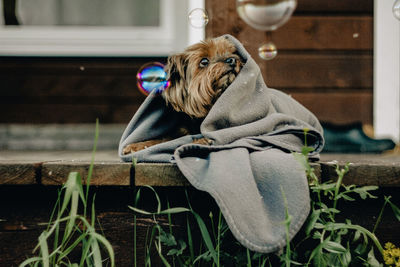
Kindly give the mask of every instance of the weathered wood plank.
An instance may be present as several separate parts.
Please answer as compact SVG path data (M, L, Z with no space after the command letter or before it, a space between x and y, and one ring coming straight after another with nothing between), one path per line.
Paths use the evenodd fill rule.
M84 161L89 162L92 157L92 150L53 150L49 151L39 150L3 150L0 154L0 162L16 162L20 163L26 161L38 162L61 161ZM107 161L112 162L119 162L118 153L114 150L98 150L95 154L95 161L103 162ZM94 132L95 128L94 123L90 125L81 125L84 127L83 131L88 130L90 127L93 131L93 139L94 137ZM104 132L109 131L108 127L102 128L104 126L100 125L99 128L104 130ZM73 130L69 127L65 126L65 131ZM46 130L50 131L51 126L43 128ZM59 128L64 126L55 126L55 128ZM14 131L13 129L9 129L10 131ZM113 127L111 126L111 132ZM23 126L22 129L26 129Z
M328 155L323 155L322 159L325 160L321 164L321 175L323 180L336 180L337 177L335 169L337 163L342 169L347 162L349 165L349 172L344 176L343 183L348 185L350 184L361 185L374 185L382 187L400 187L400 156L395 154L381 155L343 155L338 154L334 155Z
M300 1L294 15L287 23L277 30L272 32L272 40L277 44L280 49L348 49L352 50L367 49L372 49L373 45L373 25L372 12L368 11L362 15L357 14L341 16L339 11L344 11L347 7L349 12L359 9L372 10L372 2L360 4L362 2L355 3L351 6L351 1L344 2L338 4L326 1L317 4L311 0L304 2ZM234 0L228 1L206 1L206 7L210 15L210 21L206 29L206 33L207 37L214 37L228 33L233 35L243 42L247 42L258 46L267 40L265 33L252 28L243 21L239 16L236 10L236 4ZM313 12L313 15L307 15L309 11Z
M132 164L127 163L104 161L106 162L95 162L94 165L91 181L91 185L98 186L129 186L131 183L131 168ZM62 162L47 162L42 165L42 176L41 181L43 185L59 185L65 183L70 172L79 172L81 175L84 182L85 182L89 170L90 162L60 161Z
M349 172L345 174L343 181L344 184L348 185L353 184L361 186L366 185L374 185L382 187L400 187L400 163L393 163L389 165L367 165L363 164L351 163L349 166ZM321 164L322 174L322 180L328 180L337 177L335 170L336 164ZM345 164L340 164L341 168L343 168Z
M21 185L36 184L37 180L37 173L41 166L40 162L24 161L0 161L0 185Z
M4 75L6 73L14 73L14 75L29 74L35 75L52 74L68 76L71 75L76 76L91 75L100 73L107 76L116 75L128 76L133 75L134 78L137 70L145 63L157 61L162 62L166 62L166 57L139 57L132 59L133 58L99 57L76 57L74 58L68 57L2 57L0 63L0 75ZM30 79L30 75L26 77Z
M189 186L190 184L179 170L176 165L172 164L166 164L144 163L138 163L135 168L135 186L141 186L145 185L156 186Z
M371 89L373 85L373 58L372 54L327 54L305 53L278 53L278 55L274 60L268 61L264 61L257 56L255 59L259 65L263 73L265 83L269 86L275 88L312 88L339 89L343 88L350 89L364 88ZM253 50L253 54L257 53Z
M282 26L282 29L273 32L271 38L275 43L279 49L300 50L306 49L307 50L313 49L318 50L371 50L373 47L373 19L371 16L351 17L331 16L333 17L325 16L321 17L317 16L311 17L295 17L286 24Z
M372 14L373 10L373 0L337 0L333 1L329 0L299 0L298 5L295 12L310 12L331 13L333 12L338 13L368 13Z
M5 150L8 150L7 155L10 155L11 151L15 151L15 155L14 159L22 161L31 159L39 161L40 156L46 160L67 160L66 155L59 151L76 151L75 154L71 152L67 155L72 160L90 160L91 156L82 156L87 154L78 152L83 151L89 151L93 148L94 142L95 124L80 124L79 125L67 124L0 124L0 147ZM119 140L126 124L101 124L99 127L99 135L97 143L97 148L98 152L94 158L100 161L105 150L115 149L118 145ZM118 160L118 154L115 152L108 155L107 160ZM3 158L0 152L0 161Z
M115 101L120 98L141 97L144 99L144 95L136 88L136 77L137 69L126 75L116 74L104 74L100 71L90 75L85 74L77 75L62 73L62 68L57 68L60 73L54 74L50 73L44 70L36 74L30 74L26 77L21 74L13 73L12 70L18 71L18 68L9 68L4 75L0 75L3 81L0 91L1 96L14 96L19 97L24 96L53 96L57 101L57 97L76 97L76 101L82 99L88 102L95 102L102 99L101 97L112 97ZM64 63L60 60L60 65ZM14 90L9 90L12 88L17 88ZM31 64L37 64L35 61ZM57 70L56 66L53 71Z
M16 99L15 102L1 103L0 106L0 113L8 115L0 117L0 123L44 123L44 117L45 119L45 123L94 123L98 117L100 123L127 123L141 104L141 102L132 101L132 104L122 105L116 103L110 104L104 104L74 103L69 104L53 103L42 103L40 104L34 103L36 98L34 97L29 99L33 103L22 103Z
M350 172L345 175L344 184L367 185L374 185L386 187L400 187L400 159L398 156L385 160L380 160L380 155L375 155L375 159L371 158L369 162L364 162L356 159L361 157L360 155L354 154L349 159L351 163L349 167ZM135 174L135 185L138 186L148 185L153 186L186 186L190 185L180 172L178 168L172 164L137 164ZM337 176L335 170L336 163L331 160L327 160L326 155L322 154L322 161L314 165L316 175L324 181L337 179ZM341 155L336 155L340 166L344 166L344 161L340 159ZM333 156L327 157L330 159L334 158Z
M266 83L274 86L296 88L372 88L373 60L372 52L355 53L339 52L302 52L294 53L286 51L280 51L278 46L278 55L273 61L265 61L259 58L258 53L258 43L249 43L246 47L258 64L265 73L265 79ZM88 93L83 94L81 99L79 99L79 93L67 92L68 87L64 88L65 92L60 89L56 92L50 92L53 87L34 86L41 80L32 80L32 84L25 89L18 88L12 93L3 93L4 96L9 95L9 97L0 102L5 105L11 101L15 104L35 105L38 101L42 105L54 106L59 107L60 110L76 108L78 113L83 110L81 106L84 102L93 109L98 109L97 113L104 112L111 112L110 108L106 109L108 105L111 105L109 96L112 94L107 86L100 86L99 93L103 96L90 99L85 97ZM135 100L131 105L139 105L139 97L141 101L145 98L134 87L130 90L126 89L116 94L129 94L129 98L125 96L115 96L110 100L114 100L126 105ZM70 89L74 88L75 92L84 92L88 81L74 84ZM61 83L63 78L61 75L56 83ZM21 99L18 98L22 93L25 98ZM16 86L10 86L10 90Z
M294 17L300 14L308 13L317 14L330 14L334 13L339 14L367 14L372 15L373 9L373 0L337 0L333 1L329 0L299 0L296 9L294 13ZM220 20L225 17L226 20L228 13L231 17L236 11L236 0L219 1L207 0L205 2L207 12L213 16L210 16L211 23L215 20ZM234 19L229 21L235 21ZM207 33L209 31L208 26Z
M29 162L17 161L14 159L19 159L25 155L28 159L34 157L35 153L11 152L7 157L7 151L2 154L2 158L7 160L0 160L0 169L9 176L2 175L1 185L37 184L37 176L41 177L41 181L43 185L61 185L65 182L69 172L74 171L79 171L85 180L90 165L90 161L82 161L82 159L90 157L90 151L72 152L59 152L47 153L47 158L44 153L38 153L37 158L44 161L42 165L35 165ZM94 165L92 181L92 185L99 186L127 186L131 185L140 186L149 185L159 187L173 187L190 186L175 164L145 163L137 163L135 171L130 163L124 163L120 162L114 158L114 153L104 152L99 152L98 156L102 161L96 161ZM339 162L342 165L347 162L353 163L350 166L350 172L346 175L345 179L347 183L375 185L391 187L396 187L400 186L400 156L395 154L384 155L372 154L367 155L361 154L323 154L321 156L321 162L313 163L317 174L324 179L333 179L337 176L334 171L334 160ZM55 159L58 155L63 155L67 160L50 162L45 160ZM14 168L7 169L11 161ZM29 166L28 171L25 172L26 164ZM4 180L3 177L11 177Z
M372 124L373 110L372 111L373 103L373 94L371 90L348 91L338 91L336 92L332 91L324 92L326 91L318 92L298 92L295 90L283 90L301 103L317 116L320 121L338 124L345 124L357 122L361 122L367 124ZM349 109L351 106L351 113Z
M285 50L371 50L373 47L373 19L369 16L354 17L350 16L341 17L341 16L298 16L291 19L279 29L268 34L254 29L247 25L244 21L239 18L236 23L228 28L228 33L231 33L244 43L246 47L253 46L257 49L262 44L268 41L273 41L279 50Z

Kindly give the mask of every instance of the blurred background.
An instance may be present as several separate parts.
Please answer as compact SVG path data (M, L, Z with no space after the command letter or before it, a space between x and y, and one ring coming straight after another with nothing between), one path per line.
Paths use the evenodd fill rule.
M0 107L0 149L91 149L96 117L100 122L100 149L116 149L122 131L146 96L137 88L136 75L141 66L149 62L165 62L169 54L183 50L186 46L199 40L228 33L239 39L258 63L268 86L286 92L313 112L324 124L337 126L360 125L371 130L368 134L399 141L399 75L400 71L399 64L399 23L392 14L393 1L354 0L299 0L292 16L287 22L276 30L267 32L252 28L238 16L236 0L217 1L207 0L123 0L119 1L99 0L2 0L0 4ZM272 60L265 60L259 56L259 46L272 40L278 49L277 56ZM201 8L206 12L207 22L202 26L191 25L188 15L195 8Z

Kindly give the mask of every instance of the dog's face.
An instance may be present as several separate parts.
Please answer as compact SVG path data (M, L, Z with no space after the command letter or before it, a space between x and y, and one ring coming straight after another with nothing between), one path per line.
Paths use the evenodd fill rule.
M242 60L236 51L234 44L224 38L213 39L196 44L189 47L182 53L170 56L165 69L168 75L170 82L170 87L163 92L163 96L167 103L169 104L177 111L183 112L194 118L204 118L216 100L229 85L231 84L238 74L243 64Z

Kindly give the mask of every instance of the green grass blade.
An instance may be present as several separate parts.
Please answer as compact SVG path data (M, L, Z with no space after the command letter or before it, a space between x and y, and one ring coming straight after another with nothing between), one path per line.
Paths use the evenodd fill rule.
M247 265L247 267L251 267L252 263L249 249L246 249L247 263L246 267Z
M95 209L95 201L96 195L94 195L93 198L92 203L91 218L91 226L94 227L95 227L96 216L94 215L96 214Z
M158 244L157 246L157 242L155 242L155 246L159 256L162 261L164 265L164 266L168 267L172 267L171 266L169 263L162 254L161 249L161 244Z
M217 254L216 252L212 241L208 230L204 222L201 217L197 213L192 210L193 211L191 211L195 218L197 222L202 236L205 244L207 248L209 251L210 252L215 264L217 264L218 260L217 259Z
M62 245L64 246L72 236L73 231L75 227L75 223L77 216L79 201L79 192L77 191L73 191L71 195L71 203L70 212L68 217L69 217L62 241L61 242Z
M190 210L186 208L182 207L177 207L155 212L150 212L136 208L137 207L128 206L128 208L138 213L145 215L158 215L175 214L185 212L189 212Z
M92 253L91 252L94 265L94 267L102 267L102 261L101 254L98 242L97 242L96 238L91 238L90 241L89 241Z
M186 208L182 207L174 207L176 208L171 208L164 210L161 211L157 214L174 214L186 212L189 212L190 210Z
M172 228L172 213L167 213L168 220L169 232L172 236L173 233ZM169 199L168 201L167 199L167 209L170 209Z
M65 189L64 196L60 213L63 214L68 205L69 205L73 190L74 191L78 191L82 201L83 201L86 208L85 199L83 195L83 190L81 178L80 174L77 172L70 172L68 176L67 182L65 184L63 188Z
M150 212L136 208L137 207L128 206L128 208L136 212L137 213L145 215L154 215L155 213Z
M144 186L152 190L156 198L157 202L157 213L159 214L161 211L161 201L158 194L157 193L153 187L149 186Z
M97 117L96 121L95 132L94 143L92 153L91 163L89 167L88 174L86 181L86 203L89 193L89 186L91 181L93 170L94 165L95 155L97 149L97 145L99 134L99 120Z
M138 216L134 215L134 267L137 267L137 217ZM135 207L137 207L140 197L140 192L141 192L140 188L139 188L136 193L134 204ZM137 166L136 165L136 164L133 160L133 167Z
M394 203L390 201L390 197L388 197L387 199L386 197L387 201L391 207L394 214L394 215L399 222L400 220L400 208L394 204Z
M190 255L190 262L193 262L194 260L194 252L193 241L191 229L188 216L186 218L187 225L187 229L188 243Z
M383 214L383 213L388 202L390 198L385 196L385 200L383 205L378 216L373 229L372 232L373 233L375 233L376 230L381 221Z
M88 242L88 240L84 239L82 241L82 250L80 262L79 266L82 267L83 267L85 262L88 257L89 252L90 248L90 246Z
M105 247L107 251L109 258L110 256L111 266L114 267L115 265L115 256L114 251L110 242L103 236L95 232L92 232L91 235L93 237Z
M82 241L82 240L86 238L86 234L81 234L71 245L63 250L60 254L58 258L58 260L61 260L69 255ZM61 248L61 247L62 246L58 247Z
M222 213L219 209L218 223L217 230L217 257L218 261L217 266L220 266L220 261L221 245L221 237L222 219Z
M137 218L135 214L134 216L134 226L133 224L134 230L134 239L133 243L134 247L134 267L137 267L137 228L136 223L137 225Z
M41 252L42 263L43 267L49 267L50 265L49 257L49 253L47 241L47 233L45 230L39 237L40 252Z
M32 264L38 262L40 262L42 258L40 257L34 257L27 259L18 266L20 267L24 267Z

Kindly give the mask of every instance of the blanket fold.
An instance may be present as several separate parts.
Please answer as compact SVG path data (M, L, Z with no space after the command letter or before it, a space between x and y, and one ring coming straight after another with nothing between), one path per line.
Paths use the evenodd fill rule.
M206 191L216 200L234 236L245 246L252 250L260 252L271 252L282 248L286 243L286 237L284 221L286 208L292 218L289 229L290 239L296 234L308 216L310 204L308 185L304 170L290 152L300 152L305 143L314 149L310 156L316 158L323 147L322 127L315 116L303 106L289 96L265 85L259 67L239 41L228 34L218 38L227 38L234 43L239 53L246 63L234 81L217 100L200 126L200 134L185 136L136 152L131 155L123 155L122 150L128 144L166 136L179 122L179 114L168 107L160 96L150 94L129 123L121 138L119 149L119 154L122 160L129 161L134 157L140 162L174 162L192 185L198 189ZM193 144L192 140L203 136L213 141L211 146ZM305 141L305 128L307 132Z

